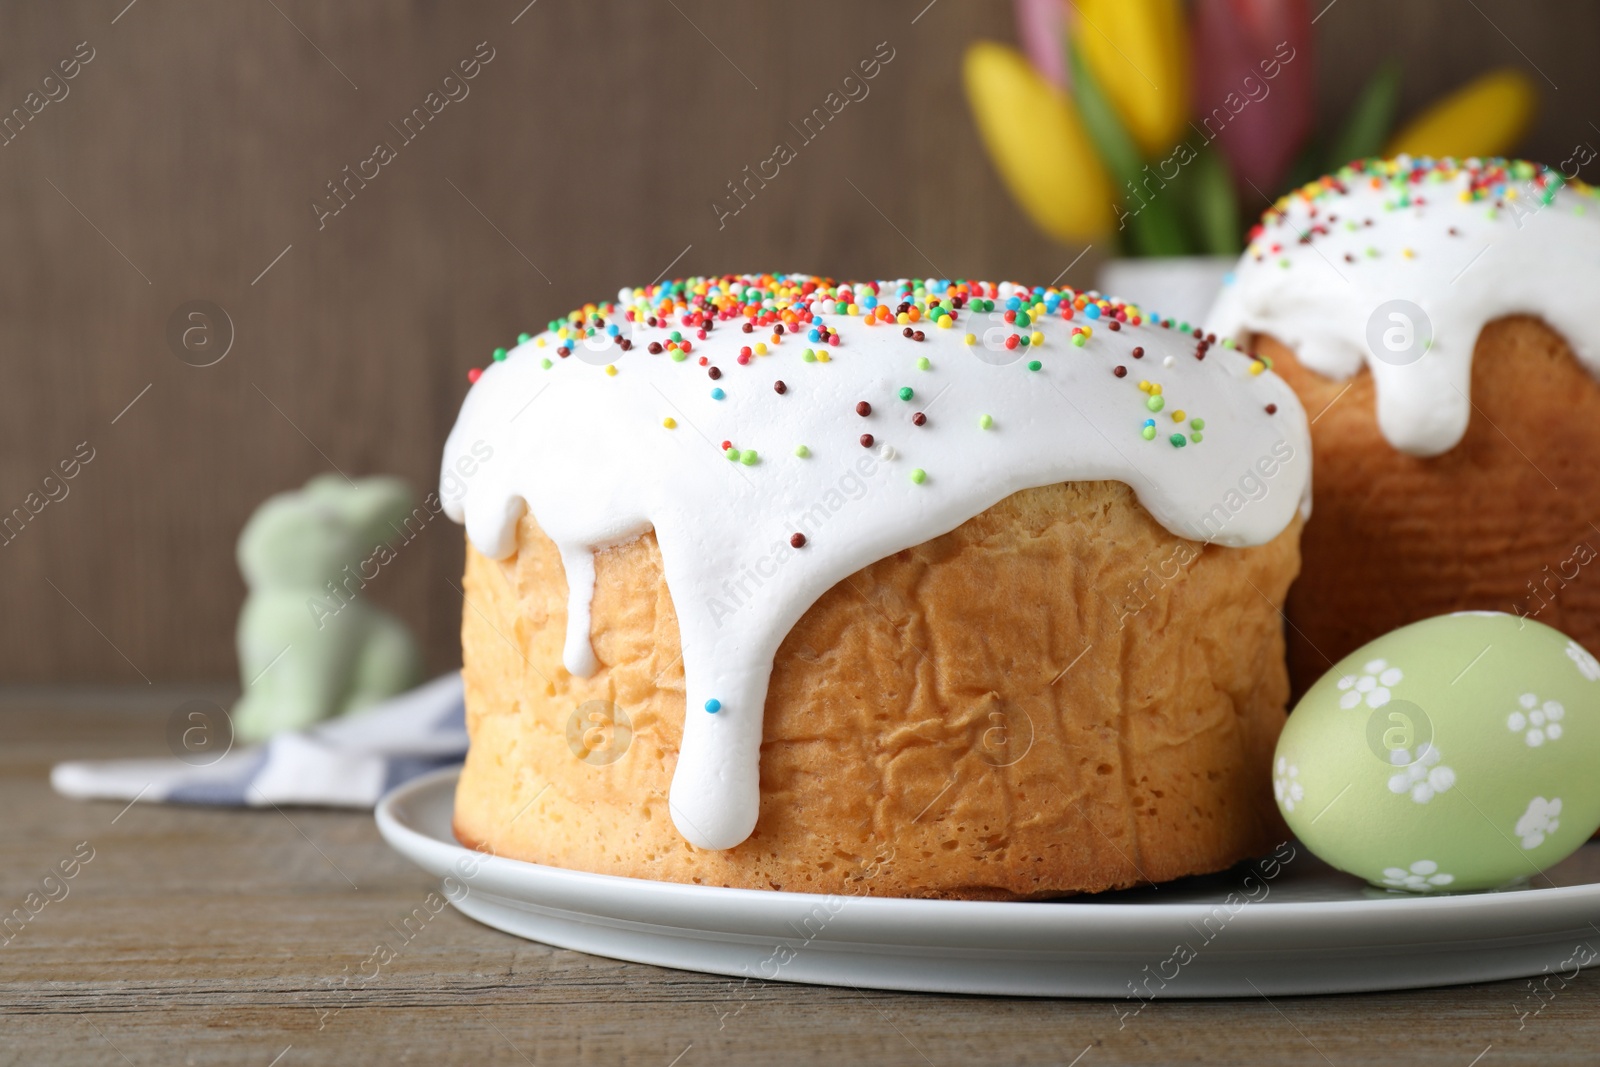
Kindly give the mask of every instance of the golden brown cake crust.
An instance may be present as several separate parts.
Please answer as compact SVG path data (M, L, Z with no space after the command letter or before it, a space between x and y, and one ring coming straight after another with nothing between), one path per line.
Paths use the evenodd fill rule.
M1300 694L1336 662L1365 643L1399 626L1460 609L1518 612L1561 630L1591 649L1600 648L1600 574L1594 564L1600 533L1593 524L1600 512L1600 388L1560 336L1534 317L1516 316L1489 323L1477 341L1473 357L1471 422L1460 445L1438 457L1418 458L1394 450L1377 427L1373 378L1365 368L1350 381L1332 381L1302 366L1289 348L1266 335L1256 348L1293 387L1312 419L1314 507L1302 541L1303 571L1289 595L1289 656L1295 692Z
M666 803L685 711L677 625L653 534L598 554L592 633L601 671L591 679L575 679L561 667L566 588L558 553L530 517L519 524L516 556L497 564L468 547L463 639L470 750L456 796L457 838L510 857L594 872L701 884L840 894L1007 899L1101 890L1219 870L1269 849L1286 835L1271 797L1270 764L1288 693L1279 607L1298 568L1299 520L1267 546L1232 550L1178 539L1155 522L1120 482L1052 485L1015 494L949 533L861 569L826 593L791 630L776 657L765 714L759 822L749 840L724 852L696 849L678 835ZM617 762L596 766L575 757L565 731L575 708L589 700L615 701L632 723L631 743Z

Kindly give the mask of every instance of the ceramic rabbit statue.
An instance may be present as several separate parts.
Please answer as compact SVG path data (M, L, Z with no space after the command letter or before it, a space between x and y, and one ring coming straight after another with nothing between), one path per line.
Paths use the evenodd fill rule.
M412 687L421 679L421 659L414 641L400 620L370 603L361 591L395 555L388 543L413 511L409 487L396 478L372 477L350 482L340 475L321 475L310 480L303 489L276 494L257 508L240 535L236 556L249 590L238 624L237 639L243 694L233 710L233 727L240 740L255 741L357 710Z

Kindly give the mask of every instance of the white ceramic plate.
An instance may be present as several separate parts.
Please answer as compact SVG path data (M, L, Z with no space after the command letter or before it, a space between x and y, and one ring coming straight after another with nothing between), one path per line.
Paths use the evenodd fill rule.
M1382 893L1313 859L1304 849L1276 868L1240 867L1228 873L1060 902L1014 903L843 897L686 885L590 874L484 855L460 846L450 832L457 769L445 769L399 787L378 803L377 826L391 846L444 881L445 893L464 915L520 937L618 959L725 975L879 989L988 994L1127 998L1131 1011L1145 998L1317 994L1469 983L1569 970L1594 955L1585 944L1600 942L1600 846L1593 843L1549 872L1549 887L1456 896L1413 896Z

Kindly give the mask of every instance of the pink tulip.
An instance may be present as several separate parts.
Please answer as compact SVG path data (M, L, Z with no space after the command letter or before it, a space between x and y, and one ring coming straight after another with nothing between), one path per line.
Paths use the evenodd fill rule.
M1015 17L1019 41L1035 70L1047 81L1060 88L1068 88L1069 79L1065 51L1067 8L1066 0L1015 0Z
M1197 0L1194 11L1193 55L1195 126L1206 139L1219 142L1247 204L1279 195L1290 166L1311 133L1315 119L1311 13L1304 0Z

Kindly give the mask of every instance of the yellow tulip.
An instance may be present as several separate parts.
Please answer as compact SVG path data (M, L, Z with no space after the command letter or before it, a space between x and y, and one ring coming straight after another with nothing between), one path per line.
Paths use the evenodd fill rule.
M977 42L967 49L963 70L966 92L983 142L1009 192L1040 229L1053 238L1067 243L1095 239L1111 230L1115 192L1074 107L1065 93L1042 79L1023 55L1011 48L991 42Z
M1385 154L1456 158L1500 156L1512 150L1530 123L1537 100L1535 85L1520 69L1508 68L1487 73L1436 102L1394 135L1387 146Z
M1187 123L1189 87L1188 46L1181 0L1075 0L1074 38L1085 62L1139 148L1147 157L1163 153L1178 140Z

